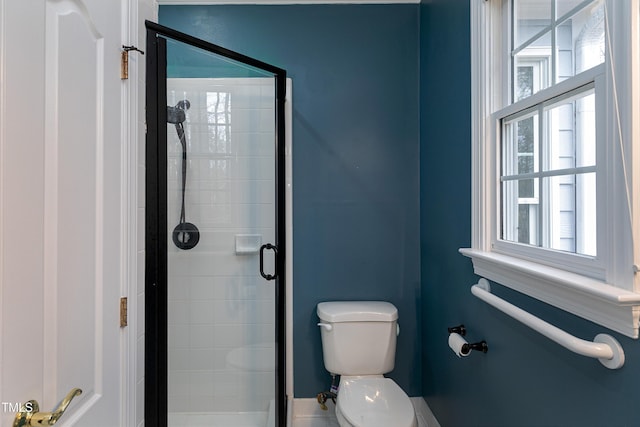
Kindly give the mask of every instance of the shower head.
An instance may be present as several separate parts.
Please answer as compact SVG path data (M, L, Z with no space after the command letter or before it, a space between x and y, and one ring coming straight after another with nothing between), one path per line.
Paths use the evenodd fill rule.
M173 124L178 124L183 123L186 119L186 112L190 107L190 102L187 100L181 100L173 107L167 105L167 122Z

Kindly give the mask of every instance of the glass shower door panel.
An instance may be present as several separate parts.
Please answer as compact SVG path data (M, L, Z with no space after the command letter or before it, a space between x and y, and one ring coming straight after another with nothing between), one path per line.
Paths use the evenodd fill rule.
M275 281L266 281L260 274L260 246L276 240L275 78L249 75L245 66L238 68L242 77L234 77L225 59L225 77L203 77L201 70L173 65L171 49L168 56L167 101L167 122L168 350L168 395L169 425L202 425L221 426L245 425L266 426L274 422L276 316ZM274 257L267 251L264 258L264 271L275 271Z

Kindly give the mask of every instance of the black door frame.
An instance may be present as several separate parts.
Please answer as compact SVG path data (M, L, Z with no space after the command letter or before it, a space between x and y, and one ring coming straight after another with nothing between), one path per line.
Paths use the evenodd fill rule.
M287 401L285 379L286 368L285 349L286 344L285 313L286 296L285 291L286 228L285 215L285 118L286 72L282 69L150 21L145 21L147 32L146 59L146 122L147 126L146 145L145 274L145 425L161 427L167 427L168 402L167 311L167 252L168 248L167 209L167 146L166 39L172 39L205 50L268 72L274 75L276 94L276 187L275 195L276 222L275 228L277 255L275 262L275 298L276 302L275 317L276 338L275 353L275 394L276 426L286 427L286 409Z

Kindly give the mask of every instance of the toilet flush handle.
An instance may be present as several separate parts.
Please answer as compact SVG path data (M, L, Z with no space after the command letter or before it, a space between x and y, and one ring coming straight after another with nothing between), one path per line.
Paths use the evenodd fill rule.
M327 332L331 331L333 328L334 327L330 324L322 323L318 323L317 326L324 328Z

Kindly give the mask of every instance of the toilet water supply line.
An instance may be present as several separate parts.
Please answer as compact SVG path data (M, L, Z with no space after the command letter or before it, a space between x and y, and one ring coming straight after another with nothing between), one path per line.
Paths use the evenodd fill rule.
M328 408L326 405L327 400L331 399L335 405L338 391L338 387L336 384L336 374L331 373L332 380L331 384L330 391L320 392L317 396L317 400L319 404L321 409L326 411Z
M475 285L471 286L472 294L487 303L569 350L573 352L587 357L596 358L606 367L610 369L619 369L624 365L625 359L624 350L617 340L608 334L598 334L593 341L587 341L576 337L559 328L492 294L489 282L483 278Z

